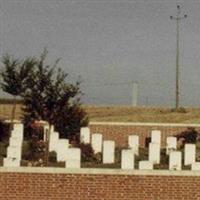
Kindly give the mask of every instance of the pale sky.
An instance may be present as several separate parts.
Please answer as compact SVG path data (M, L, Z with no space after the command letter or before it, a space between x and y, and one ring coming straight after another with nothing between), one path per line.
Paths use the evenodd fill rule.
M49 51L49 60L53 62L57 58L62 58L59 66L71 75L69 80L77 80L79 75L83 81L82 90L85 94L83 98L84 102L88 104L122 104L126 105L131 104L131 81L137 81L139 85L139 105L147 105L173 106L175 99L175 73L176 39L176 26L175 21L170 20L170 15L175 15L177 2L181 5L183 14L187 14L188 18L182 21L180 27L180 52L181 86L180 90L181 94L181 105L186 106L200 106L200 1L194 0L187 1L163 0L45 0L0 0L0 50L1 55L7 53L23 58L27 56L41 55L40 54L45 46Z

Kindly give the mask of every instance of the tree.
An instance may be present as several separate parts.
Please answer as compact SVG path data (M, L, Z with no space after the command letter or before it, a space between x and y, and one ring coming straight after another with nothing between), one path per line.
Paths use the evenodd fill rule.
M81 107L80 98L81 94L80 87L80 83L76 82L75 84L67 83L66 79L68 75L59 68L57 66L59 59L52 65L45 65L45 60L47 55L47 51L45 49L40 57L36 62L34 68L29 76L27 80L28 88L23 96L24 102L25 121L28 122L36 120L43 120L48 122L49 124L48 132L46 134L46 154L45 158L46 166L48 163L48 151L50 132L52 125L56 127L58 132L60 132L62 137L67 137L76 133L79 131L80 127L87 124L87 117L85 112ZM74 128L74 123L76 123L76 128Z
M23 61L12 57L7 54L7 55L4 56L2 60L3 66L0 73L1 80L0 84L3 91L13 96L13 105L11 117L11 126L13 125L13 121L15 118L16 104L16 100L17 96L20 96L25 92L26 88L26 81L32 68L33 67L35 62L33 58L28 58Z

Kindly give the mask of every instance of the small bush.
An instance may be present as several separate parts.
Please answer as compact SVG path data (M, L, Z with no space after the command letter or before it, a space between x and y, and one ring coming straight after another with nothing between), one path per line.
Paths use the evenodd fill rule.
M199 133L193 128L189 128L191 127L187 128L187 130L182 132L181 133L176 135L177 139L178 140L182 139L183 140L183 144L188 143L196 143Z
M89 144L79 143L81 144L76 144L75 147L77 147L81 149L81 161L84 162L91 161L95 160L94 153L92 146Z

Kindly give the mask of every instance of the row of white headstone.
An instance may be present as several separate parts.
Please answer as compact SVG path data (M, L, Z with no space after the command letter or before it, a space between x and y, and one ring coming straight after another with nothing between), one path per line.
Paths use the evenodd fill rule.
M57 131L56 133L53 126L51 126L49 148L50 151L55 151L57 155L57 161L64 161L65 163L65 167L68 168L80 168L81 160L81 152L79 148L70 148L69 141L70 140L64 139L59 139L59 135ZM19 123L13 125L13 129L11 133L11 137L9 139L9 145L7 148L7 157L3 159L3 166L6 167L19 167L20 165L22 154L22 149L24 128L23 124ZM44 132L47 131L49 126L44 126Z
M57 161L64 161L66 168L80 168L81 164L81 152L79 148L70 148L69 140L65 139L59 139L59 133L54 131L53 125L50 132L50 137L49 150L57 152ZM9 145L7 149L7 156L4 160L4 166L20 166L21 157L22 153L23 133L24 125L19 123L14 125L9 141ZM115 159L115 142L109 140L103 141L103 136L97 133L91 135L91 144L93 149L95 153L103 152L103 164L114 163ZM153 165L160 163L161 137L161 133L158 129L151 132L151 142L149 145L149 155L148 160L139 162L139 169L153 169ZM135 135L130 135L128 138L128 145L129 149L122 150L121 157L121 169L134 169L134 165L135 155L139 155L139 136ZM177 147L177 142L176 137L167 137L167 141L166 152L169 156L169 170L181 170L182 166L182 155L180 151L176 151ZM200 162L196 162L195 158L196 156L196 148L194 144L185 144L184 165L191 165L192 170L200 170ZM82 127L80 134L80 141L84 143L90 143L90 129L87 127ZM44 127L44 131L48 130L48 126Z
M139 162L139 169L148 170L152 170L155 163L156 164L160 164L161 144L161 132L158 130L153 130L151 133L151 143L149 144L148 155L148 160ZM177 151L177 138L172 136L168 137L167 136L166 147L166 154L169 155L169 170L181 170L182 168L182 153L181 151ZM186 166L191 165L191 169L194 170L200 170L200 162L196 162L196 148L195 144L185 144L184 149L184 165ZM132 150L122 150L122 169L134 169L134 156L132 156ZM129 147L131 147L130 145L130 141L133 140L137 141L137 149L139 145L139 139L135 139L139 136L129 136Z
M103 141L103 137L102 134L96 133L95 133L91 135L89 127L82 127L80 131L80 141L81 143L90 144L90 142L95 154L100 153L102 153L103 160L103 164L111 164L115 162L115 142L111 140L107 140ZM90 134L91 136L91 142L90 139Z
M81 128L80 141L84 143L90 143L90 137L91 139L91 145L94 151L94 153L103 152L103 164L110 163L114 163L115 157L114 159L115 149L115 141L103 141L103 137L100 133L95 133L90 136L90 130L87 126L83 128ZM148 154L148 160L143 161L139 161L139 169L144 170L152 170L155 164L160 164L161 148L161 130L152 130L151 135L151 141L149 145ZM134 169L135 159L135 155L139 155L139 135L130 135L128 138L128 149L123 149L121 153L121 169ZM168 136L166 142L166 154L169 155L169 170L182 170L182 152L177 150L177 138L172 136ZM196 162L196 149L195 144L185 144L184 149L184 165L191 165L191 170L200 170L200 162Z
M59 137L59 133L54 130L54 126L51 126L50 131L49 146L49 150L50 152L55 151L57 156L57 162L65 162L65 167L68 168L80 168L81 166L81 152L79 148L74 148L70 147L69 140L67 139L60 139ZM49 127L47 124L45 127L44 125L44 132L48 131Z
M23 132L24 128L23 124L19 123L17 123L13 125L13 130L11 131L11 135L9 139L9 146L7 148L7 157L3 159L3 166L6 167L19 167L20 165L22 152L23 136Z

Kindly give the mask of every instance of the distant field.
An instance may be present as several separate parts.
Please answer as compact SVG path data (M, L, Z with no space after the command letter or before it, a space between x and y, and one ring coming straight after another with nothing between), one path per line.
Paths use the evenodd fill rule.
M172 112L170 108L156 107L141 107L135 108L127 106L83 106L88 114L90 119L90 121L106 121L113 122L111 121L130 122L152 122L175 123L200 123L200 108L186 108L186 113L180 113ZM0 107L0 118L6 119L10 118L11 114L11 112L12 104L2 104L1 102ZM21 107L20 103L17 106L16 113L16 117L19 119L22 114Z

